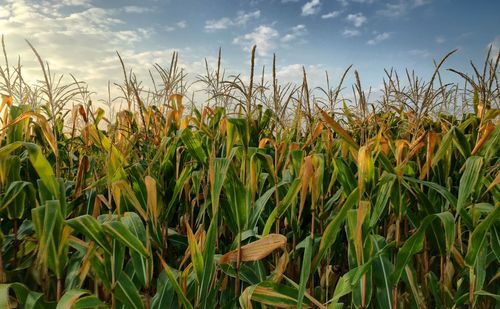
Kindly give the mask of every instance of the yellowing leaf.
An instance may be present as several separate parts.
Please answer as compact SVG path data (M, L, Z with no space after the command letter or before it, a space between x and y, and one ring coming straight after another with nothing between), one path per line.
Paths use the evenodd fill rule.
M2 95L2 105L6 104L7 105L10 107L12 105L13 101L13 97L11 96Z
M344 129L331 117L325 112L324 111L320 109L320 112L323 118L328 125L338 134L351 146L357 150L359 146L353 139L348 132Z

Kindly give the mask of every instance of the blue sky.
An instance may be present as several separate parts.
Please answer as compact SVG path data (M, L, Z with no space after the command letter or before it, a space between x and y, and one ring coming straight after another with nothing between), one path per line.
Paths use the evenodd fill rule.
M324 71L329 70L332 82L338 80L342 71L351 63L360 72L363 84L377 89L382 83L385 68L393 68L402 73L405 68L413 69L428 79L433 67L433 59L437 59L457 47L458 51L445 66L470 71L468 61L483 62L488 45L492 44L497 53L500 45L500 1L430 0L237 0L230 1L158 0L130 1L76 0L49 1L21 0L0 0L0 33L4 34L9 54L13 63L19 54L25 64L25 73L40 77L34 58L24 39L30 40L55 71L62 73L73 73L77 78L87 81L92 88L102 93L108 80L119 82L121 77L119 63L114 51L119 51L127 64L145 78L147 70L155 62L166 66L173 50L180 51L180 63L192 77L204 72L204 58L214 64L218 48L222 47L223 65L229 73L248 74L249 50L253 44L257 44L257 65L270 68L273 53L277 53L278 75L282 80L300 82L301 66L305 66L314 86L324 86Z

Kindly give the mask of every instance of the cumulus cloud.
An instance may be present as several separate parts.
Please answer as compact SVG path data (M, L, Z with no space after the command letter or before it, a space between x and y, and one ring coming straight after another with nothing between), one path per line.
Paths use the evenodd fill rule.
M313 15L317 14L320 10L321 9L321 5L320 0L311 0L307 2L302 6L302 16L306 16Z
M367 18L361 13L357 13L355 14L349 14L346 18L346 20L350 22L356 27L361 27L363 24L367 22Z
M299 40L304 37L307 33L308 32L306 26L302 24L300 24L290 29L292 30L280 39L284 43L290 43L295 42Z
M332 19L337 17L342 13L339 11L333 11L326 14L324 14L320 17L323 19Z
M261 25L251 32L237 37L233 39L233 44L241 45L246 52L251 49L253 45L257 45L257 54L261 56L265 56L272 50L276 47L276 40L279 36L279 32L271 26Z
M344 29L343 33L342 31L342 36L347 37L345 38L358 36L362 33L359 30L355 29Z
M139 71L144 68L144 75L137 74L139 78L148 79L146 67L156 62L161 64L169 60L173 50L167 49L152 50L147 52L140 51L143 47L145 42L155 33L155 29L128 26L119 14L125 12L117 8L105 8L97 7L90 1L78 0L52 1L16 0L6 2L0 6L0 32L5 35L5 39L8 55L15 60L19 54L22 63L24 76L29 82L33 82L41 78L41 71L34 55L24 40L28 39L35 47L44 60L48 62L52 72L59 74L71 73L78 79L88 82L91 90L97 92L99 97L105 97L107 84L109 79L117 78L118 83L121 75L120 64L116 55L116 51L120 52L127 65ZM186 58L193 54L186 51L182 53Z
M307 65L297 64L291 64L278 67L276 73L277 79L284 82L289 82L296 83L301 81L303 77L303 68L305 68L307 74L308 80L312 83L316 84L320 84L323 80L325 76L326 66L322 64L311 64Z
M367 43L369 45L375 45L390 38L391 34L387 32L382 32L384 33L379 33L375 35L372 39L368 40Z
M258 19L261 13L260 10L257 10L252 12L247 12L241 11L237 13L237 16L233 18L225 17L219 19L211 20L206 20L204 28L206 32L214 32L220 30L226 29L231 26L245 26L249 21Z

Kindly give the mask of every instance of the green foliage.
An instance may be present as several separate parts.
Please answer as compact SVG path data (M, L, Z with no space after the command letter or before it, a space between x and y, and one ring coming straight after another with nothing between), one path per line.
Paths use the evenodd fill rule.
M392 79L381 102L372 108L367 103L356 72L356 103L351 106L337 98L339 91L325 90L326 102L308 88L305 71L303 87L279 86L276 79L269 92L265 85L248 85L238 78L223 79L217 70L200 79L211 95L205 107L184 107L185 93L175 54L170 70L156 68L164 84L152 97L124 69L125 83L122 88L128 108L114 115L90 104L76 106L70 119L63 119L60 113L69 107L58 107L57 88L41 92L55 91L44 106L15 105L31 95L13 92L4 97L0 112L5 112L0 129L0 307L49 308L221 308L310 307L327 308L354 307L358 308L491 307L498 301L500 245L499 130L497 125L499 89L485 88L496 83L496 75L483 76L462 105L475 113L445 113L451 101L445 85L435 90L431 82L405 91ZM497 65L490 61L485 72L495 72ZM335 104L342 102L344 113L338 114ZM76 104L76 95L67 94L68 102Z

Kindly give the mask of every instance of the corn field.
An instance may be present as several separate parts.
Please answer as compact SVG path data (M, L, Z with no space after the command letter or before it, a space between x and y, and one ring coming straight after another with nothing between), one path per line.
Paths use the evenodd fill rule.
M359 74L348 69L333 88L327 74L325 88L310 88L306 70L299 85L278 82L274 60L270 81L256 72L254 46L248 78L225 75L220 60L197 79L208 99L194 103L185 72L179 66L175 52L168 66L154 65L151 70L152 89L146 88L118 54L116 62L124 67L119 99L125 103L121 110L104 109L113 102L93 103L87 85L73 78L71 83L54 74L32 46L43 80L29 84L23 76L21 63L10 65L4 43L5 64L0 67L0 91L4 94L0 108L0 308L430 308L496 308L500 302L500 129L498 125L500 90L497 74L500 56L489 52L482 66L471 65L472 75L449 69L462 83L448 85L442 78L443 65L452 52L435 64L435 72L425 80L408 71L402 76L387 70L383 90L376 102L369 102ZM355 82L349 90L342 84L351 75Z

